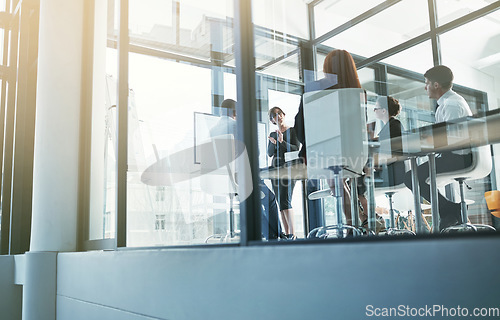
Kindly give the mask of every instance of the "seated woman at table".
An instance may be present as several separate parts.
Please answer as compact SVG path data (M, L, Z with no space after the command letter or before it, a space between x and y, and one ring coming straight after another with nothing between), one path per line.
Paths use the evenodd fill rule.
M272 167L278 167L285 165L285 153L299 150L299 142L294 128L286 125L285 120L285 114L281 108L277 107L273 107L269 112L269 119L273 124L278 126L278 129L270 134L267 152L268 156L272 157ZM278 200L278 201L284 232L288 238L295 239L293 224L293 211L291 202L295 181L287 179L281 179L279 180L271 180L274 192Z
M389 96L380 96L377 100L374 110L376 118L381 120L384 124L378 135L378 138L374 139L381 142L381 150L391 152L402 150L402 140L397 138L402 136L404 128L400 121L396 117L401 112L401 106L398 100ZM399 161L394 163L393 163L376 168L375 173L375 187L394 186L404 183L405 169L404 161Z

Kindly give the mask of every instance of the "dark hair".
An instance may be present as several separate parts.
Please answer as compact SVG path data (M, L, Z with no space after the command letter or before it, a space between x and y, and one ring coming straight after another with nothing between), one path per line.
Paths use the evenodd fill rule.
M452 72L451 69L443 65L438 65L426 71L425 75L423 76L432 82L436 82L440 84L442 88L446 90L451 88L452 86L453 81L454 77Z
M232 117L236 115L236 101L232 99L225 99L221 104L220 108L222 109L226 109L227 114L226 115L230 117Z
M275 113L277 113L278 112L283 114L284 116L285 114L282 109L276 106L272 108L269 111L269 120L272 122L274 118Z
M379 96L377 100L377 104L382 108L387 110L389 115L389 117L393 117L397 116L400 112L401 110L401 106L398 100L393 97L389 96Z
M351 55L345 50L335 49L328 54L325 59L323 67L323 71L327 78L329 74L337 76L337 84L331 87L332 89L343 88L361 88L361 87L356 68L355 63Z

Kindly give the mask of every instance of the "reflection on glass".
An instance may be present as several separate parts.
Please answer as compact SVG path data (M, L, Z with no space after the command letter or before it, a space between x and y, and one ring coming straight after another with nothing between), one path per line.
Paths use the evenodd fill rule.
M255 40L255 44L256 66L258 69L268 67L273 64L279 62L283 59L293 55L295 50L297 50L297 46L292 44L281 41L281 40L269 38L269 34L264 34L262 35L256 35Z
M500 54L498 49L500 46L500 12L496 11L488 15L473 21L467 24L440 35L442 51L442 59L443 63L451 68L455 76L455 82L472 88L487 92L491 95L494 95L494 89L491 85L499 80L498 68L500 67ZM467 42L466 48L462 45Z
M423 74L427 70L433 66L433 62L431 41L428 40L396 54L389 57L380 61L384 63L420 73Z
M212 1L187 0L183 1L145 1L132 0L130 6L131 44L177 54L187 58L176 61L133 53L129 53L129 84L130 90L128 135L127 210L127 246L185 245L239 241L239 203L245 199L245 195L237 191L239 184L247 183L243 172L237 180L235 173L239 164L238 160L244 152L241 143L236 140L230 123L235 121L222 104L226 98L236 99L236 78L227 67L234 63L234 46L232 26L233 2L228 0ZM186 62L193 58L200 60L198 66ZM222 126L227 132L215 134L217 128Z
M227 61L232 54L232 21L225 19L232 16L233 12L232 1L227 0L207 1L191 0L187 1L139 0L131 0L129 21L130 31L130 40L131 44L163 51L178 53L202 59L208 59L215 58L223 61ZM212 48L220 53L216 58L212 54Z
M413 1L402 1L397 4L358 24L334 37L323 42L323 44L333 48L342 48L354 54L366 57L370 57L410 39L429 31L429 22L427 4L427 0L415 0ZM411 15L407 14L411 11Z
M135 102L129 110L129 158L127 212L128 246L167 245L176 245L202 243L212 234L223 232L222 220L226 220L226 197L216 197L201 189L200 179L189 179L191 167L196 166L194 156L195 112L213 114L211 99L211 69L200 68L151 57L130 54L130 88L134 91ZM149 185L140 180L145 169L163 160L167 163L166 172L158 172L157 175L166 175L166 178L155 185ZM179 179L169 178L168 169L179 175ZM188 175L184 180L181 175ZM166 227L158 229L158 225ZM188 157L183 160L182 155Z
M424 90L424 82L422 77L422 82L388 73L387 78L388 95L398 99L402 106L402 110L399 119L408 130L430 124L434 121L433 116L434 110L434 106Z
M262 69L258 68L256 69L264 74L271 75L276 77L281 78L297 81L299 81L299 69L298 54L294 54L275 62L266 67Z
M438 25L443 25L447 23L452 21L492 3L492 1L484 0L462 0L458 1L454 0L436 0L438 23Z
M314 7L314 17L316 37L321 36L337 27L354 18L373 7L385 1L382 0L373 0L363 1L363 5L358 5L360 3L349 0L328 0L326 1L322 1Z
M280 37L283 35L290 35L304 39L308 39L309 35L308 27L307 6L303 0L252 0L252 17L255 25L258 30L268 30L274 32Z

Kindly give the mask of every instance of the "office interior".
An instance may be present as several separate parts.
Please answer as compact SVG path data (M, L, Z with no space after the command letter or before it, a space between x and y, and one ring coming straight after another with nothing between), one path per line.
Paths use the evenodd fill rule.
M2 154L0 241L0 315L4 319L252 319L362 318L384 308L442 306L438 317L459 307L484 317L500 317L497 295L500 229L497 158L500 93L500 0L141 0L0 0L0 139ZM270 133L279 129L269 118L269 110L277 105L286 115L286 125L292 127L307 85L322 78L325 56L334 49L346 49L354 59L364 96L362 122L378 133L384 124L374 116L377 98L392 96L402 105L398 118L406 129L408 144L418 142L417 149L405 149L398 158L420 165L439 152L459 146L486 149L487 172L465 180L464 197L469 225L490 225L487 231L440 232L433 203L415 197L407 187L399 187L390 202L384 191L368 188L369 216L366 226L328 236L312 232L315 228L363 223L350 221L341 211L352 204L330 195L327 176L308 180L308 167L293 154L282 168L272 168L267 151ZM454 72L453 90L466 99L473 115L442 126L434 126L436 105L424 89L424 72L436 65L446 65ZM265 236L264 188L274 192L270 178L285 180L295 179L291 203L294 238ZM236 100L236 134L219 144L210 132L226 114L221 105L226 98ZM462 201L458 182L438 184L436 190L457 202ZM326 113L332 128L355 129L354 121ZM430 130L448 141L443 145L422 143L420 138ZM378 146L366 138L362 148L373 155ZM311 192L328 190L314 201ZM409 231L390 234L393 228ZM381 220L383 231L374 227Z

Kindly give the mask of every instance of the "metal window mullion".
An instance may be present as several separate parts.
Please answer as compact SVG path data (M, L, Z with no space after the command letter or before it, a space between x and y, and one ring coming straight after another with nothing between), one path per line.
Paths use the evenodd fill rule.
M12 214L11 221L11 254L21 254L29 250L31 233L32 191L35 123L36 85L38 34L38 9L35 2L23 2L21 6L20 17L18 64L17 95L15 115L15 119L13 155L11 201L11 210Z
M387 68L385 65L381 64L375 67L375 90L377 94L383 96L387 96L388 94L387 73Z
M278 57L270 61L263 64L258 67L256 67L256 71L261 71L269 68L278 63L283 61L292 56L298 53L299 53L299 48L297 48Z
M255 65L254 54L254 36L253 29L251 0L234 0L234 31L237 85L237 135L242 139L247 151L250 164L250 172L243 172L243 179L247 181L251 178L252 191L246 200L242 201L240 205L241 233L241 245L248 245L250 241L257 240L261 240L261 209L260 200L258 154L256 103ZM245 187L246 183L239 183L240 188Z
M352 27L370 18L384 10L398 3L403 0L388 0L366 11L352 19L341 25L321 36L316 39L312 39L314 44L318 44L323 42Z
M382 52L364 60L361 62L356 64L358 69L362 68L384 59L390 56L410 48L423 42L430 39L430 31L416 37L386 50Z
M11 32L11 41L10 48L9 65L14 67L10 67L10 72L8 80L9 83L8 88L5 118L3 160L2 205L2 229L1 254L10 254L11 228L11 199L12 177L13 153L14 127L15 114L17 72L18 47L19 33L19 15L13 25Z
M127 232L127 176L128 154L127 150L128 136L128 96L129 92L128 83L128 66L129 56L128 48L129 42L128 25L129 5L128 0L120 0L118 55L118 77L117 100L117 164L116 186L117 188L116 203L116 210L117 214L116 221L116 243L117 247L125 247L127 242L126 236Z
M7 79L10 79L10 70L6 67L8 63L9 34L9 30L6 28L4 28L4 37L3 58L2 60L3 68L5 68L5 74L0 75L2 78L1 90L0 95L0 151L4 151L4 129L6 105L7 87ZM0 235L0 254L7 254L9 250L8 248L9 240L9 233L10 216L6 214L2 214L1 222ZM6 6L6 15L10 10L10 3L11 2L7 1ZM3 167L3 153L0 157L0 169L4 168ZM4 189L0 187L0 193ZM2 185L3 181L0 181L0 186ZM10 14L8 20L10 23Z
M482 8L472 12L462 17L456 19L441 26L436 27L436 32L438 35L449 31L487 15L495 11L500 9L500 0L493 3Z
M313 3L309 3L307 6L308 14L309 39L307 40L311 41L316 38L315 22L314 5Z
M78 235L77 251L89 250L90 214L90 190L91 158L91 140L92 112L93 80L94 27L95 5L95 0L91 0L84 3L84 27L86 31L83 33L82 60L82 88L80 118L80 135L79 180L78 217L79 228L78 229Z
M439 36L436 32L437 22L437 9L435 0L428 0L429 20L430 24L431 38L432 49L433 59L434 66L440 65L441 63Z

